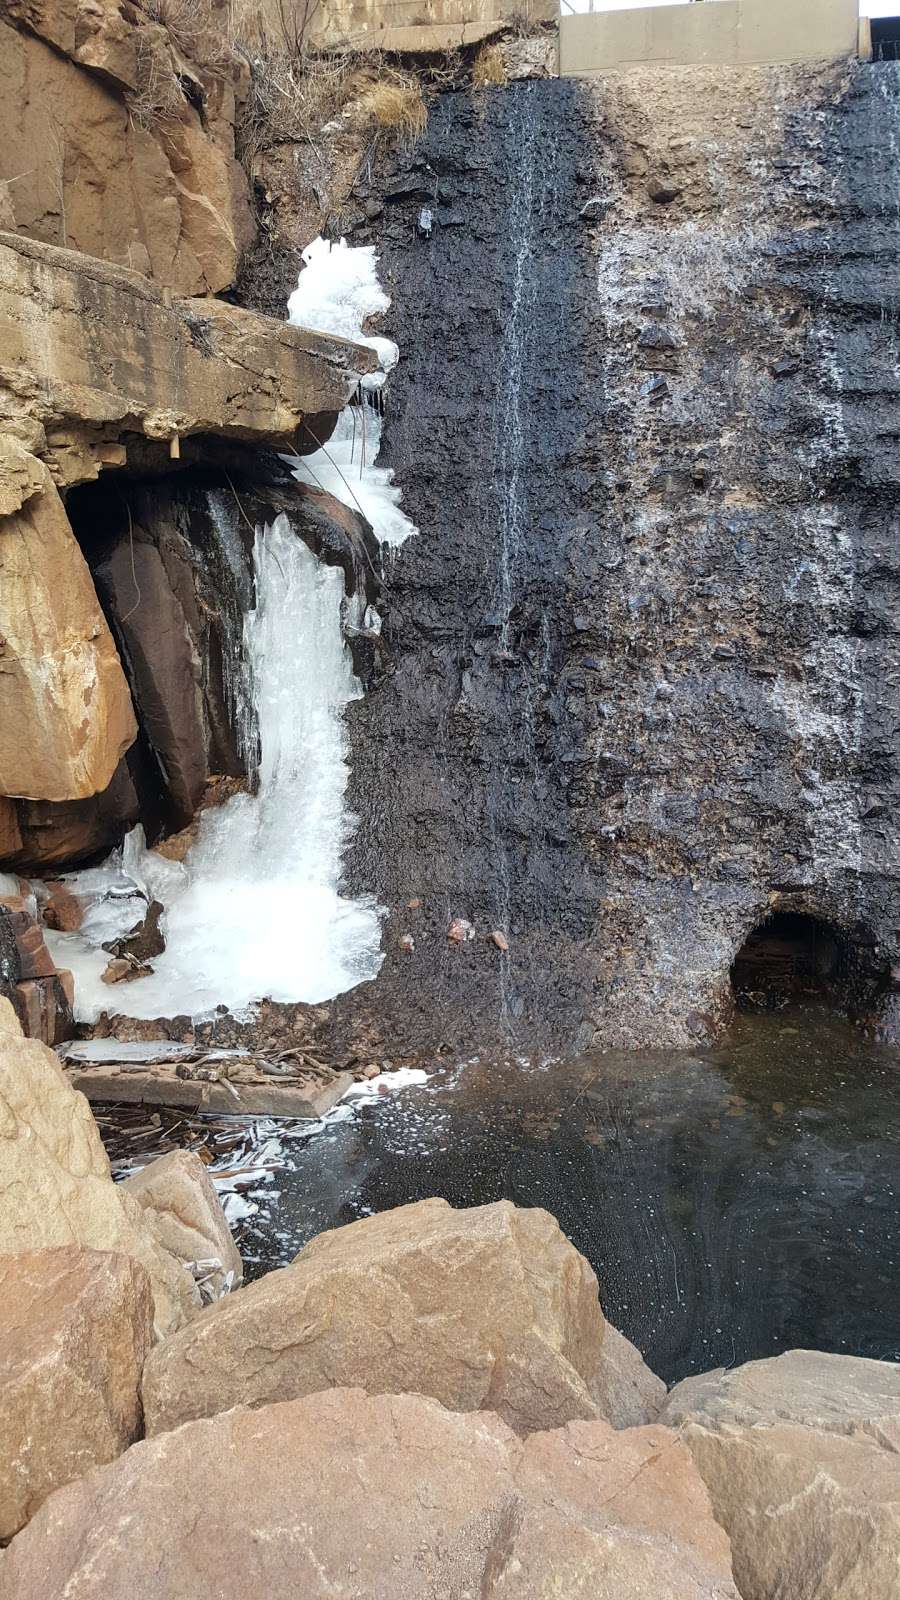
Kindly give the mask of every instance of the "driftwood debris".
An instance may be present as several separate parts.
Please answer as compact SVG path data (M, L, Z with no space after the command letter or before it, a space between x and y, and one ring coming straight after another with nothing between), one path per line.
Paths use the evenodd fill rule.
M162 1040L126 1042L109 1039L68 1042L57 1048L71 1084L93 1102L143 1103L256 1116L319 1118L336 1104L353 1082L353 1075L325 1063L312 1051L300 1048L266 1052L236 1049L209 1049Z

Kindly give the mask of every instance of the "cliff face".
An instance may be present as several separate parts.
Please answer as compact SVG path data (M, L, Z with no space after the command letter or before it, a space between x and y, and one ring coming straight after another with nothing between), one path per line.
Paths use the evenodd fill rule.
M897 582L896 345L900 80L893 65L853 68L633 71L603 83L533 83L436 99L425 140L408 157L384 163L345 220L354 240L379 243L402 362L394 378L383 445L421 532L389 564L386 636L392 667L353 710L354 804L367 820L354 845L351 884L376 891L392 910L389 940L409 929L416 951L393 949L370 997L405 1038L500 1035L644 1045L706 1037L730 1007L729 967L746 937L772 910L804 913L838 929L847 998L892 1030L889 970L897 956ZM445 936L451 917L468 917L483 936L455 947ZM496 927L509 938L508 955L483 940Z
M246 763L237 750L234 662L251 585L248 550L235 528L261 477L259 447L295 448L308 421L322 439L374 361L373 353L341 340L311 334L212 297L233 284L254 230L247 180L234 155L236 115L248 72L243 58L226 44L228 7L216 0L194 9L120 0L0 0L0 663L0 872L62 869L110 849L137 820L153 835L188 825L212 775L244 778ZM0 882L0 990L10 995L27 1030L51 1041L71 1025L71 981L54 973L30 895ZM298 519L309 542L341 545L343 509L327 506Z
M167 12L138 0L4 0L0 10L0 102L3 106L2 226L40 240L93 255L152 276L183 294L218 292L233 283L241 256L254 233L247 181L233 151L236 102L246 88L247 65L225 45L227 5L200 6L192 23L189 6L180 8L181 30L170 30L155 19Z

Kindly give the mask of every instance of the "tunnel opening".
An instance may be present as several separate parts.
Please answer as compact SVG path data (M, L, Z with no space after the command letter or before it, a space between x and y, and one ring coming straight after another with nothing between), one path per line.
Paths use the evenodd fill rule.
M872 51L872 59L876 61L900 60L900 16L891 16L870 19Z
M735 1002L740 1011L757 1012L816 1002L858 1020L868 1014L887 983L887 969L877 941L863 929L850 932L825 919L798 912L782 911L774 912L752 930L737 953L730 972Z

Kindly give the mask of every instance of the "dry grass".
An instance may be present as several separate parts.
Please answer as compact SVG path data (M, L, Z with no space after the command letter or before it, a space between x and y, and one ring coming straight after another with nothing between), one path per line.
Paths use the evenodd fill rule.
M508 80L508 72L502 48L495 44L486 44L480 48L473 63L472 76L473 85L477 87L506 84Z
M251 67L251 85L237 131L241 155L246 158L279 143L314 140L327 124L347 112L347 122L408 144L422 134L428 119L420 79L385 62L378 52L317 51L309 43L314 20L324 0L168 0L140 0L146 16L166 29L171 50L155 35L139 53L139 84L128 100L133 121L149 129L179 117L185 101L178 65L211 58L216 48L239 50Z
M364 119L381 128L393 130L403 141L411 143L423 134L427 125L427 110L420 82L413 77L403 77L398 73L392 78L381 77L356 100L356 105Z
M269 50L251 55L252 82L238 134L243 156L251 156L275 144L299 141L315 142L321 130L344 114L360 128L382 132L399 142L411 143L426 129L427 111L420 79L385 63L378 53L302 51L299 55Z

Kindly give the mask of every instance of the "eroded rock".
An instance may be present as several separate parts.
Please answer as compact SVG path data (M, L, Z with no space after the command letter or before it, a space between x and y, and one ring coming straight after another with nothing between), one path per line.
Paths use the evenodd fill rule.
M194 1266L197 1279L205 1285L205 1298L214 1300L243 1281L242 1261L214 1186L203 1163L194 1152L173 1151L156 1159L125 1180L120 1186L137 1201L163 1248L187 1266Z
M146 1272L136 1260L123 1255L73 1247L0 1256L0 1540L16 1534L53 1490L114 1459L138 1436L141 1428L140 1373L152 1340L152 1296Z
M679 1430L709 1489L716 1518L731 1536L735 1577L744 1600L770 1600L779 1595L806 1600L894 1600L900 1576L900 1368L891 1363L798 1350L782 1356L686 1380L674 1388L660 1420Z
M0 661L0 793L57 801L88 797L105 788L137 732L130 695L113 640L98 602L91 578L47 469L36 464L42 483L42 493L31 497L17 514L0 520Z
M305 415L313 411L339 409L351 398L359 377L377 364L373 351L339 339L298 328L212 298L175 299L138 271L5 232L0 235L0 329L4 366L16 372L15 394L2 400L16 418L16 430L31 429L35 454L48 457L59 484L75 483L96 477L110 459L124 465L129 438L142 434L167 448L172 437L205 434L290 446Z
M123 538L103 561L94 566L94 576L107 613L122 644L131 686L143 730L157 758L177 826L188 825L203 794L207 778L207 758L202 699L202 665L183 610L170 583L159 550L146 539Z
M0 1031L0 1252L12 1253L73 1244L120 1252L137 1260L146 1269L152 1286L155 1332L161 1336L179 1327L200 1302L194 1283L182 1265L160 1246L134 1197L112 1183L108 1160L87 1101L69 1085L53 1052L35 1040L23 1038L8 1016Z
M256 1410L241 1408L134 1446L118 1461L54 1495L0 1561L0 1576L20 1600L67 1592L81 1600L135 1600L144 1594L162 1600L244 1600L252 1591L274 1600L435 1600L547 1600L584 1594L638 1600L736 1600L726 1538L711 1518L707 1495L686 1451L668 1431L654 1426L617 1434L602 1422L577 1424L521 1442L494 1414L457 1415L418 1395L372 1397L358 1390L340 1389Z
M231 284L254 231L246 179L234 156L235 91L247 68L224 44L224 26L209 31L191 23L191 53L205 58L189 64L168 33L140 8L114 0L68 0L64 6L40 0L9 0L3 9L0 79L5 104L16 108L3 122L6 159L20 180L8 187L12 219L19 232L139 269L185 294L216 293Z
M290 1267L271 1273L208 1310L152 1355L145 1371L144 1398L148 1434L243 1403L258 1405L299 1396L333 1385L359 1384L373 1392L418 1391L462 1412L490 1408L522 1434L582 1418L652 1419L664 1395L664 1387L633 1353L643 1375L620 1386L605 1365L607 1326L598 1302L596 1276L546 1211L518 1209L507 1201L462 1211L431 1198L321 1234L303 1249ZM615 1342L614 1361L621 1363L621 1336Z

